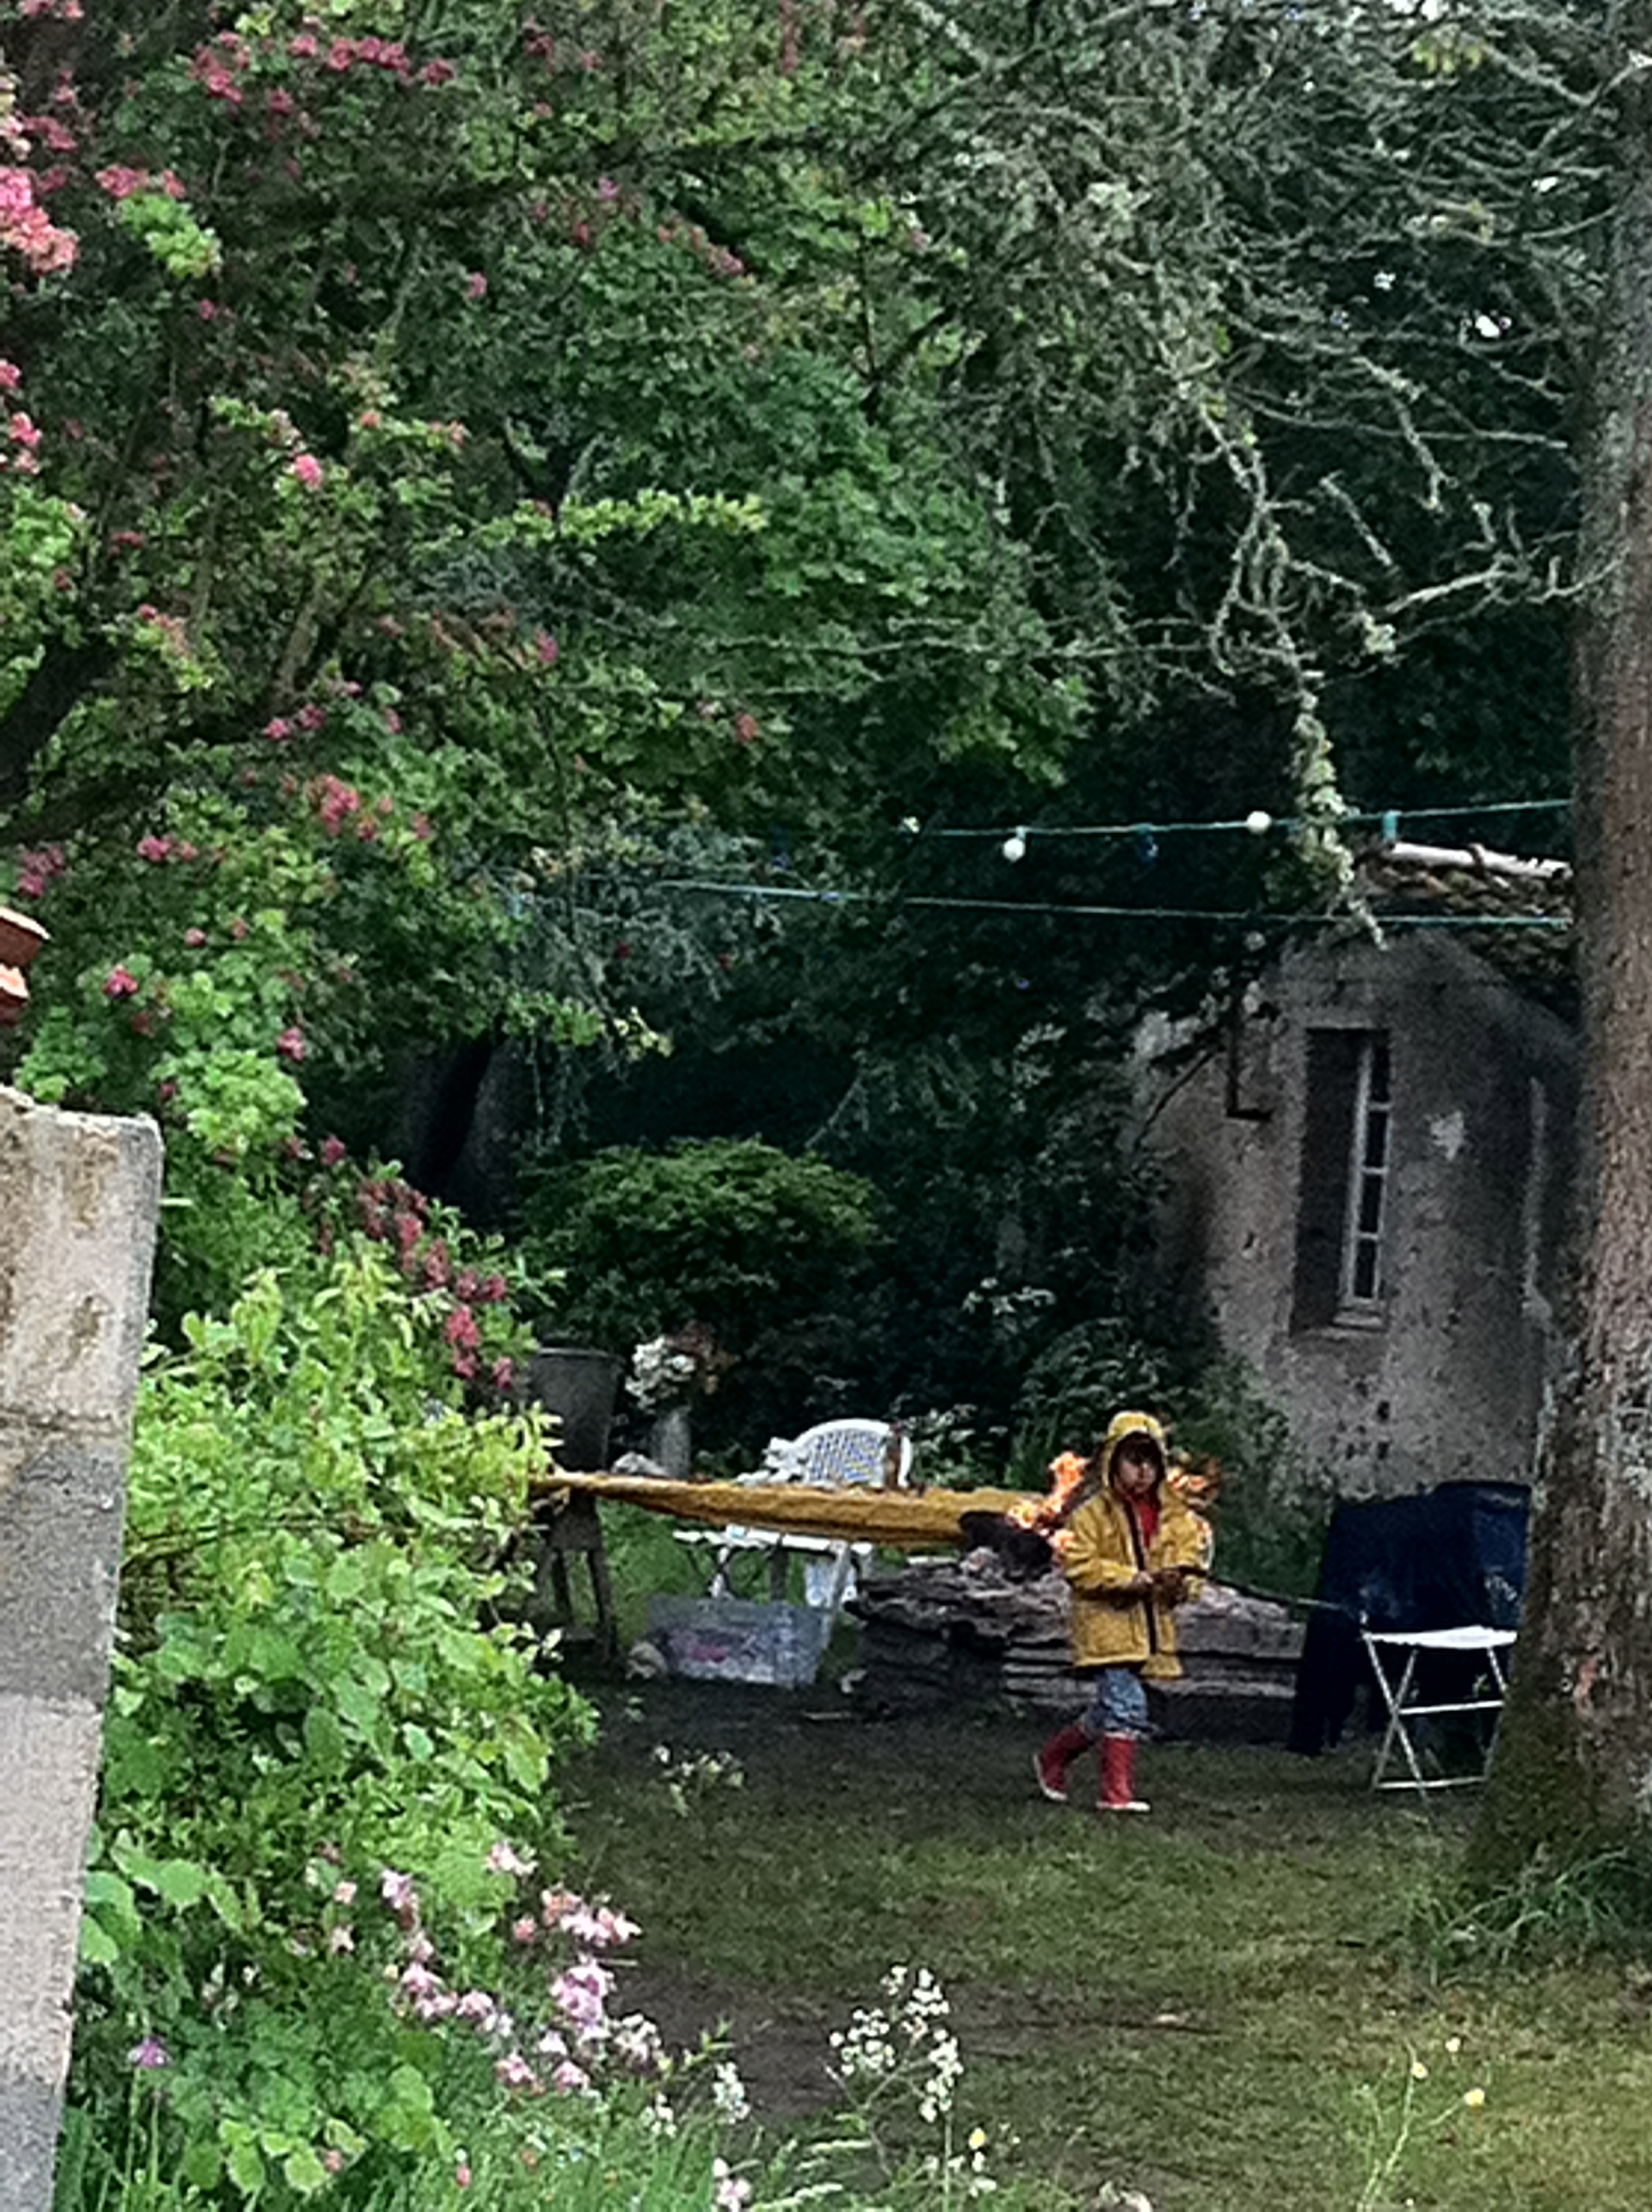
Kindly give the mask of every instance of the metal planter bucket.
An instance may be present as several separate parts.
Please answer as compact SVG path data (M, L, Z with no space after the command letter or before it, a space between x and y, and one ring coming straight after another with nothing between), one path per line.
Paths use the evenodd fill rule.
M552 1345L538 1347L526 1362L525 1395L556 1417L560 1426L555 1455L558 1466L574 1472L600 1472L608 1467L610 1436L622 1363L614 1355L591 1346Z

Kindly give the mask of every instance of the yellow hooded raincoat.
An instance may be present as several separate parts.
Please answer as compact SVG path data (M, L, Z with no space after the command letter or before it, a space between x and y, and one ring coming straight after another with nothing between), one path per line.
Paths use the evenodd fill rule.
M1062 1534L1061 1564L1072 1593L1072 1647L1074 1667L1139 1666L1146 1680L1172 1679L1183 1671L1176 1656L1173 1606L1158 1597L1124 1598L1121 1594L1140 1572L1177 1565L1203 1571L1210 1561L1210 1525L1162 1478L1156 1493L1159 1518L1151 1542L1146 1542L1126 1499L1113 1487L1113 1462L1120 1444L1127 1436L1145 1435L1157 1444L1162 1460L1167 1458L1164 1429L1151 1415L1126 1411L1111 1421L1102 1446L1102 1477L1095 1492L1075 1510ZM1183 1583L1183 1601L1198 1594L1196 1578Z

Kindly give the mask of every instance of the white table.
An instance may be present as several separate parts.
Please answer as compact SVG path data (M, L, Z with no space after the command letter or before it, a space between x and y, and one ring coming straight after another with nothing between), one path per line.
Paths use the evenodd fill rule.
M1474 1771L1454 1776L1424 1776L1408 1723L1424 1717L1469 1713L1500 1714L1508 1687L1501 1656L1515 1640L1515 1631L1477 1626L1422 1632L1376 1632L1361 1626L1362 1638L1389 1714L1370 1782L1373 1789L1430 1790L1476 1784L1485 1779L1496 1740L1495 1719L1479 1765ZM1482 1654L1489 1686L1469 1698L1449 1702L1412 1703L1412 1690L1418 1660L1424 1653ZM1391 1680L1382 1657L1385 1650L1406 1655L1397 1683ZM1408 1771L1395 1776L1388 1771L1397 1754Z

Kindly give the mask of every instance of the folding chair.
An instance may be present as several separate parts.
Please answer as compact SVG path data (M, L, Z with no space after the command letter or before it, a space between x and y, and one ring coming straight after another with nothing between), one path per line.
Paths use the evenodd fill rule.
M1473 1771L1448 1776L1426 1776L1423 1770L1409 1723L1424 1717L1471 1713L1500 1714L1506 1694L1506 1678L1500 1655L1515 1641L1515 1631L1475 1626L1422 1632L1375 1632L1361 1623L1360 1634L1388 1716L1371 1778L1372 1789L1430 1790L1477 1784L1485 1778L1496 1739L1496 1720L1488 1732L1479 1765ZM1454 1701L1413 1703L1411 1696L1418 1659L1425 1653L1483 1654L1491 1687L1484 1693ZM1405 1653L1397 1683L1392 1680L1382 1660L1384 1650ZM1388 1773L1397 1754L1408 1771L1395 1776Z

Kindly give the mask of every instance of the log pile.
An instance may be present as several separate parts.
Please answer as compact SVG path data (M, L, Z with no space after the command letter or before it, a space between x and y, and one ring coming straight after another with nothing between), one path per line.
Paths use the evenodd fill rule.
M958 1559L921 1559L867 1578L848 1609L862 1624L862 1655L857 1699L870 1711L899 1714L994 1702L1039 1717L1072 1714L1085 1701L1085 1687L1068 1669L1068 1589L1059 1572L1019 1577L985 1547ZM1302 1632L1285 1607L1210 1583L1197 1602L1181 1610L1177 1625L1185 1676L1178 1682L1149 1686L1156 1726L1167 1737L1278 1742L1286 1735Z

